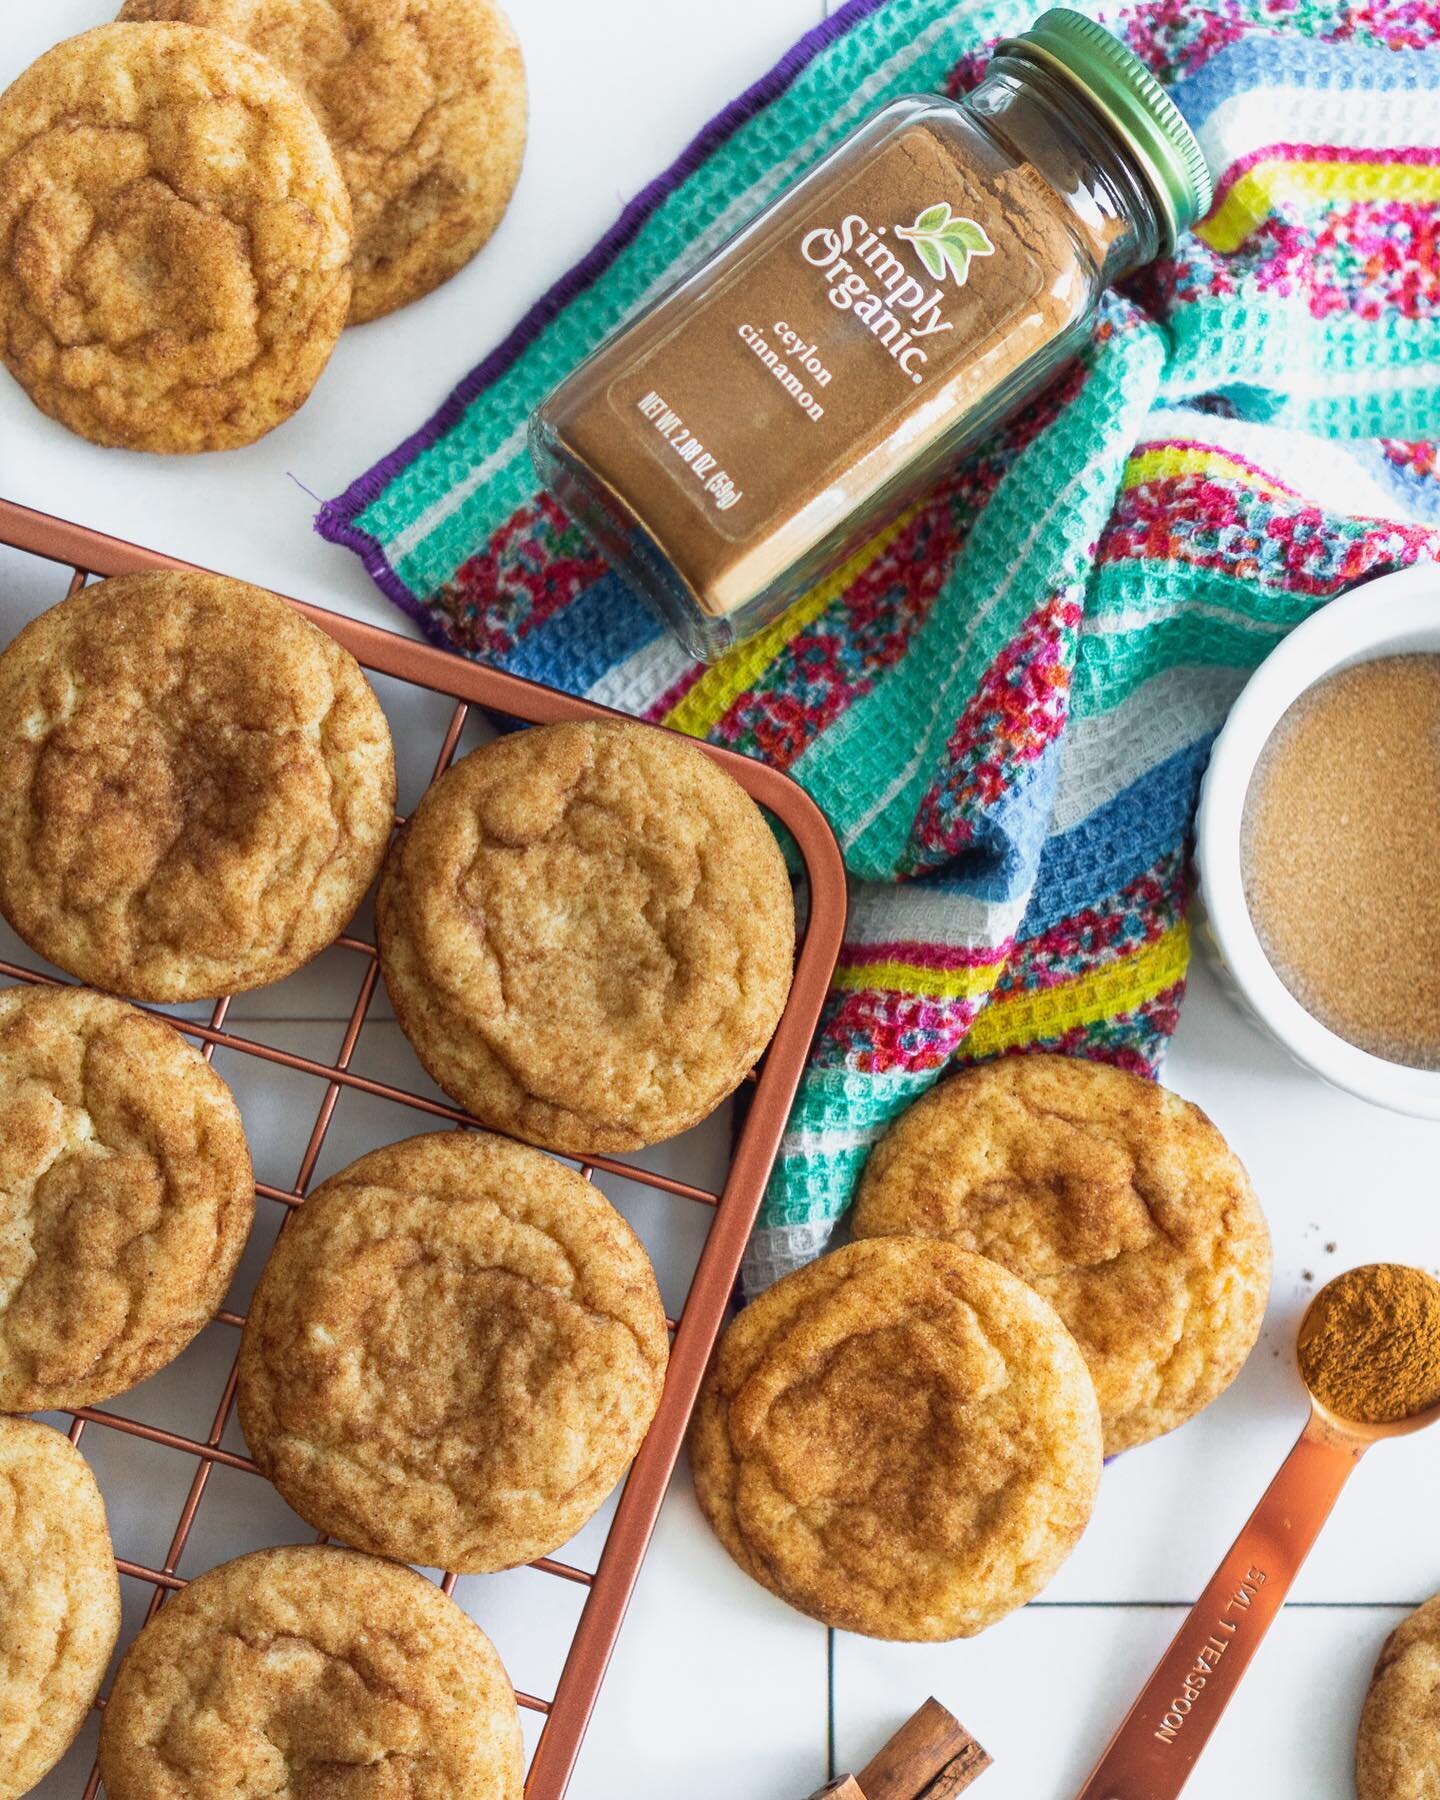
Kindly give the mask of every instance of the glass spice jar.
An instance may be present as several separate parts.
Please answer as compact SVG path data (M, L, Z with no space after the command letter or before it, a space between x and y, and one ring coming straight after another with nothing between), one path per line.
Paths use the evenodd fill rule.
M999 49L981 83L960 102L925 94L887 104L693 271L600 345L545 401L532 419L531 447L540 476L695 656L711 660L825 579L939 477L950 463L1048 380L1082 342L1103 289L1154 258L1208 208L1212 189L1203 153L1181 114L1133 53L1102 28L1070 9L1053 9Z

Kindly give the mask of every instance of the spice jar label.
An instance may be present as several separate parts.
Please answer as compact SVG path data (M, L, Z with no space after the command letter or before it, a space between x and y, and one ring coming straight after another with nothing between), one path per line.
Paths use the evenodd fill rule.
M788 213L761 254L741 259L610 381L607 462L629 463L650 494L650 529L695 561L681 571L717 614L742 604L763 580L764 565L783 565L839 511L863 505L950 433L956 414L994 391L1082 313L1090 287L1081 252L1061 221L1055 194L1030 167L980 157L974 136L947 136L942 124L925 121L902 131L878 153L839 169ZM637 461L663 473L662 491L636 467ZM685 530L687 513L704 515L705 531Z
M1040 388L1080 345L1105 287L1152 259L1208 208L1212 188L1200 143L1154 77L1122 43L1081 12L1052 7L1023 35L1002 41L979 83L962 97L903 95L877 110L727 240L721 232L744 215L746 195L699 224L694 267L602 342L538 407L529 430L537 470L564 510L587 529L615 570L673 628L689 653L710 661L807 596L821 607L834 598L848 562L925 495L962 454Z

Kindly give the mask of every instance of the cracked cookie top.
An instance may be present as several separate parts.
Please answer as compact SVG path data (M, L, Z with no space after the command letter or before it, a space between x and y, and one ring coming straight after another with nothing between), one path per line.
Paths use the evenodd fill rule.
M210 997L276 982L328 946L347 923L380 865L393 821L394 767L389 731L378 702L354 659L285 603L264 591L215 575L167 571L123 576L84 589L29 624L0 657L0 831L8 848L0 864L0 909L28 944L62 968L93 985L155 1002Z
M513 1690L490 1640L438 1586L411 1570L331 1546L295 1546L258 1551L212 1568L172 1597L138 1635L121 1664L101 1725L100 1764L108 1800L342 1800L521 1800L522 1740Z
M699 1505L739 1567L790 1604L833 1627L887 1639L922 1641L973 1635L1035 1596L1074 1547L1091 1514L1101 1467L1100 1425L1094 1390L1077 1347L1048 1303L999 1265L946 1244L897 1238L848 1245L783 1278L740 1313L720 1341L692 1421L690 1451Z
M115 999L82 989L8 989L0 993L0 1411L34 1411L93 1404L127 1390L176 1357L219 1308L247 1237L253 1213L253 1173L238 1111L226 1083L171 1026Z
M302 89L327 133L350 191L354 218L352 324L371 320L426 294L456 273L484 245L502 216L520 170L526 127L526 86L520 50L503 12L484 0L238 0L127 0L119 16L126 21L170 20L223 31L261 53Z
M1108 1455L1170 1431L1217 1397L1236 1375L1259 1335L1269 1290L1270 1244L1265 1220L1245 1170L1204 1112L1158 1084L1108 1065L1044 1054L1003 1058L949 1077L904 1113L873 1151L864 1171L852 1219L855 1236L928 1235L995 1259L1038 1290L1055 1307L1085 1354L1099 1395Z
M30 1791L65 1754L93 1704L117 1637L120 1620L119 1587L103 1502L85 1458L59 1432L32 1420L0 1418L0 1703L0 1800L14 1800Z
M1425 1602L1399 1624L1384 1643L1361 1713L1356 1754L1356 1788L1359 1800L1426 1800L1436 1792L1436 1777L1440 1767L1440 1595Z
M93 443L162 452L216 450L248 444L289 417L310 393L345 323L351 295L351 208L345 182L322 128L300 92L264 58L222 34L178 24L104 25L55 46L21 75L0 99L0 355L40 408Z
M306 1521L364 1550L426 1565L476 1573L513 1566L557 1549L595 1512L638 1448L658 1403L668 1356L665 1320L652 1268L640 1241L605 1198L575 1172L542 1153L481 1133L444 1133L416 1137L365 1156L316 1188L280 1237L255 1293L242 1341L238 1394L241 1425L255 1460Z
M737 1086L770 1039L788 996L794 953L794 909L783 858L755 802L696 746L651 726L605 722L536 727L473 751L427 792L387 862L376 910L384 977L403 1028L432 1078L484 1123L566 1152L611 1151L657 1142L698 1122Z

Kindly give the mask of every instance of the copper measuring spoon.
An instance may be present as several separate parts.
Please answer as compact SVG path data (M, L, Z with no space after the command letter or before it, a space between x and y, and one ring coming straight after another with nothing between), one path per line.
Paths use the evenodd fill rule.
M1440 1404L1392 1423L1372 1424L1343 1419L1327 1410L1311 1391L1311 1414L1298 1440L1124 1720L1075 1800L1175 1800L1182 1790L1352 1471L1374 1442L1413 1433L1440 1420Z

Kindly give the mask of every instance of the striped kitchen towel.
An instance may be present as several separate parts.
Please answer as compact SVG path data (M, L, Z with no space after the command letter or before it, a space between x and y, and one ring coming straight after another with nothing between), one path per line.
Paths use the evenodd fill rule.
M1157 1072L1187 971L1184 843L1212 734L1248 673L1287 629L1344 587L1440 550L1440 0L1220 0L1089 9L1157 70L1197 130L1218 182L1213 212L1173 257L1106 300L1086 355L1045 397L762 635L706 669L691 663L638 605L536 480L525 450L530 409L601 336L803 170L861 116L894 95L927 87L957 94L974 83L995 40L1028 24L1031 5L855 0L712 122L412 438L321 511L319 530L358 552L380 585L440 644L779 764L819 801L842 841L853 886L849 934L746 1270L751 1291L823 1248L871 1145L889 1120L954 1062L1040 1046Z

